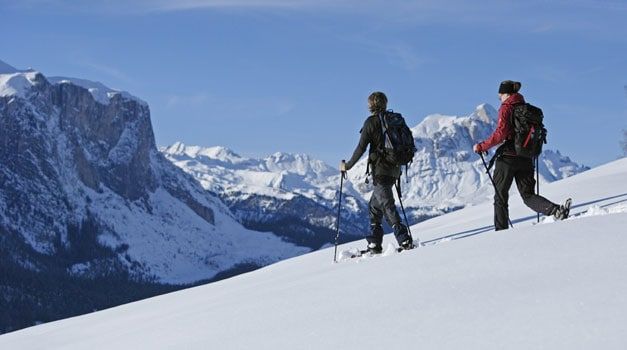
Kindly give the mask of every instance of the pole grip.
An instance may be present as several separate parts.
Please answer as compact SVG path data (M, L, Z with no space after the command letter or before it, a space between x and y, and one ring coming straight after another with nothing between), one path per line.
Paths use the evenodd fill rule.
M341 160L340 165L339 167L342 178L346 178L347 173L346 164L345 160Z

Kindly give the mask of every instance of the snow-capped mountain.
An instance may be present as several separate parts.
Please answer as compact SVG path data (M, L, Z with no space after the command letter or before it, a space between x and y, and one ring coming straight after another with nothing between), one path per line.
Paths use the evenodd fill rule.
M306 155L277 153L263 159L246 158L224 147L204 148L176 143L161 150L168 159L194 177L202 184L204 188L219 195L245 226L252 229L264 231L271 231L290 241L316 249L330 242L333 236L336 222L339 178L338 171L325 164ZM369 229L365 214L367 209L360 194L348 183L344 191L343 206L349 209L343 211L343 220L341 240L345 241L360 238Z
M161 149L164 155L182 169L196 178L207 189L219 194L246 227L268 230L316 248L316 244L324 244L335 227L335 221L339 179L339 171L309 156L278 153L263 159L245 158L224 147L205 148L178 143ZM402 182L404 204L411 221L416 222L471 204L481 202L494 194L480 157L472 152L472 146L488 137L496 125L497 111L489 104L481 104L467 117L430 115L412 129L418 150L407 175L403 175ZM342 208L348 220L342 221L342 231L355 236L362 236L368 230L367 205L372 186L365 183L366 161L365 157L349 173L349 180L344 187L348 198ZM545 150L541 158L540 167L541 185L570 176L588 169L575 163L557 151ZM305 235L298 230L306 225L307 229ZM299 225L283 226L290 222L298 222ZM316 239L315 231L322 235Z
M163 157L156 147L147 104L129 94L108 88L101 84L68 78L48 79L37 71L19 71L0 61L0 214L1 266L12 266L12 275L1 273L2 286L9 286L13 292L1 294L6 301L18 294L27 299L34 317L42 318L36 305L52 308L41 295L54 288L45 285L33 290L22 289L24 276L57 276L56 281L129 281L114 293L123 294L131 282L186 284L214 278L221 274L269 264L310 250L284 241L271 233L253 232L243 227L219 198L203 189L198 182ZM110 296L107 306L114 300L129 301ZM86 291L72 291L84 296Z
M145 102L125 91L121 91L114 89L108 87L99 82L95 82L83 79L62 77L47 77L48 81L53 84L59 84L70 83L84 88L88 90L96 101L104 105L108 105L112 97L119 94L126 99L134 100L146 104Z
M413 231L420 232L425 246L397 254L392 245L393 237L386 235L384 242L388 249L380 256L346 259L332 265L334 249L323 249L218 283L209 284L87 315L42 325L0 336L0 348L29 350L104 349L382 349L618 349L627 348L627 296L624 292L627 287L627 237L624 233L627 221L627 159L622 159L546 186L545 191L552 198L573 197L572 218L559 222L548 219L538 224L521 201L513 201L510 206L514 229L493 232L491 201L440 216L414 226ZM355 242L338 247L343 257L364 242Z

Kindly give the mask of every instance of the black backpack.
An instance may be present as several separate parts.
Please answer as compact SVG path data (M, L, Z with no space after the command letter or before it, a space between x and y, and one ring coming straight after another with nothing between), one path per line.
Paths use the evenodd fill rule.
M511 124L514 130L514 135L513 140L515 151L517 155L529 158L533 158L537 157L541 154L543 145L546 141L547 130L545 128L543 122L543 114L541 109L530 104L526 103L514 106Z
M416 149L412 132L406 124L404 119L401 114L390 111L379 114L379 118L383 131L383 144L380 150L382 160L394 165L405 166L412 162Z

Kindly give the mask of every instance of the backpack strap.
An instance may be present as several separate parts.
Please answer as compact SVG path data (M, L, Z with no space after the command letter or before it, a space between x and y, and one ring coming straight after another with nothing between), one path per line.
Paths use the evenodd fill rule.
M383 112L382 112L378 114L382 129L383 143L383 148L393 148L393 145L389 137L387 124L383 115Z
M510 134L512 134L508 136L512 136L516 133L515 126L515 120L514 122L516 112L516 108L522 106L526 106L529 104L526 102L521 102L519 103L513 104L513 107L512 112L509 119L510 127Z
M370 154L371 156L372 150L368 155L365 176L366 174L365 183L368 184L369 182L369 177L371 174L371 159ZM385 140L386 137L387 129L385 124L383 120L382 113L379 113L378 116L381 123L382 129L382 135ZM380 148L373 151L376 152L380 152L383 150ZM372 168L374 169L374 164L372 164ZM373 185L374 183L374 176L373 178ZM372 143L371 146L372 148Z
M365 176L365 183L368 184L369 184L369 177L371 174L371 170L370 172L371 166L371 155L372 151L370 150L368 155L367 158L367 162ZM374 164L372 164L373 172L374 170ZM373 184L374 182L374 177L373 179ZM372 147L372 143L371 146L369 147ZM378 151L377 149L375 152Z

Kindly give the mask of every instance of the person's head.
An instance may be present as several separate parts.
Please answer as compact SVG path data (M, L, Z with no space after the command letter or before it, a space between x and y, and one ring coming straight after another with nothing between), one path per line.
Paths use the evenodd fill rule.
M513 94L518 92L519 91L521 87L521 83L519 82L514 81L510 80L506 80L501 82L499 87L498 94L500 101L503 102Z
M371 113L376 113L385 112L387 109L387 103L388 101L386 95L382 92L376 91L371 94L368 98L368 108Z

